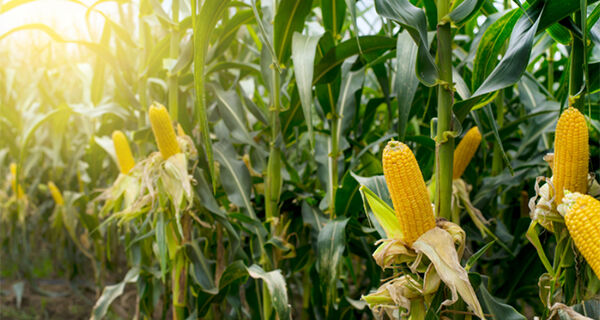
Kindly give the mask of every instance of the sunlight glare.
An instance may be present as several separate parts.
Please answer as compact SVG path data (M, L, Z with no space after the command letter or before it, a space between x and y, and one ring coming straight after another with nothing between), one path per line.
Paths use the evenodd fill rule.
M22 5L2 14L0 21L0 34L3 34L17 27L28 24L37 23L45 24L62 36L64 38L70 40L92 40L91 37L97 37L104 22L103 16L96 12L91 12L87 20L85 15L87 8L78 3L66 0L40 0ZM30 36L30 32L18 32L8 36L9 41L27 41ZM95 7L106 13L108 9L115 9L115 3L107 3ZM82 3L90 7L96 0L78 0ZM92 29L88 32L88 27Z

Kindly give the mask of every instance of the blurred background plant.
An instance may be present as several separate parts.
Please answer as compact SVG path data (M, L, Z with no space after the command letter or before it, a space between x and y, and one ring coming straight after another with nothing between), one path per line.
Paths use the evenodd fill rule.
M21 306L51 299L82 299L83 310L73 310L93 317L164 317L170 312L169 279L160 276L161 262L133 256L132 244L143 243L152 253L165 244L147 225L127 232L106 226L99 197L120 175L111 138L113 130L125 131L137 160L157 150L146 111L154 100L167 106L171 117L194 142L199 158L187 164L194 181L194 220L186 257L190 261L186 313L205 318L364 318L372 315L362 298L394 273L380 271L371 255L381 232L369 209L365 211L358 185L377 181L382 173L381 154L385 142L393 138L408 144L414 152L426 181L434 175L439 88L444 88L430 65L440 48L436 36L439 2L427 1L313 0L236 1L142 0L138 1L6 0L0 4L0 255L3 306ZM461 128L479 127L483 141L461 178L471 187L470 202L481 211L493 236L482 233L464 209L458 221L467 234L464 259L484 312L499 319L547 316L547 308L539 298L538 279L546 271L525 235L531 220L527 203L537 176L552 176L542 157L551 149L556 122L569 97L581 96L576 105L586 117L590 134L590 171L597 173L600 166L599 58L600 8L595 1L534 0L525 2L463 0L454 2L450 40L454 111L452 135L462 135ZM555 239L540 230L540 238L551 260ZM57 203L47 187L52 180L63 195L64 204ZM413 9L422 20L412 21L401 14ZM465 305L456 305L452 317L464 317ZM24 190L21 197L12 186L12 180ZM440 290L440 303L450 290ZM435 310L427 317L440 318ZM55 222L59 211L63 224Z

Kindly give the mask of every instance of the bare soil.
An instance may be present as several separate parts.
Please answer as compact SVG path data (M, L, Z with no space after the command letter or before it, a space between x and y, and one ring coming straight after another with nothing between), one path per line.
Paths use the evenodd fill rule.
M91 312L99 293L92 284L72 284L65 280L46 279L33 281L33 284L26 282L20 306L17 305L17 298L13 289L13 284L20 282L12 279L0 279L0 320L70 320L89 319ZM119 298L113 302L111 310L105 319L120 319L131 318L135 312L135 288L130 288Z

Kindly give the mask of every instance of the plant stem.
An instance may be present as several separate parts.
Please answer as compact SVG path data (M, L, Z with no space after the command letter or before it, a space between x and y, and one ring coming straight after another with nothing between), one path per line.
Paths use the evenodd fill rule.
M274 67L272 70L273 79L272 98L270 112L271 142L270 140L270 153L267 168L265 195L266 216L267 222L272 222L273 218L278 216L278 205L282 180L281 179L281 156L280 151L277 147L276 144L280 129L279 115L280 107L279 105L280 101L280 74Z
M547 59L547 88L548 92L552 93L553 92L554 80L554 63L553 59L554 55L554 48L551 44L549 51Z
M310 275L308 270L304 270L306 271L303 274L303 281L302 279L303 287L303 303L302 318L300 318L304 320L308 319L310 304L311 290L311 286L312 284L310 279Z
M453 95L452 70L452 43L451 26L449 22L442 20L447 15L449 8L448 0L437 0L438 20L438 26L437 31L438 45L437 60L441 84L438 85L438 109L436 147L436 165L437 177L436 181L437 185L436 192L436 210L438 217L450 219L452 214L451 208L453 167L454 138L445 133L453 130L452 119Z
M266 281L262 280L262 289L263 309L263 319L270 319L271 317L272 311L272 307L270 295Z
M280 75L274 66L271 71L273 87L271 89L271 97L270 118L271 136L269 156L267 167L267 172L265 184L265 209L266 221L271 225L271 233L275 232L274 218L278 216L278 205L282 180L281 175L281 156L280 151L277 147L277 140L279 136L280 128L279 116L280 106ZM262 282L262 301L263 319L270 319L272 308L271 300L266 282ZM262 251L262 258L265 270L269 270L271 266L269 258L264 248Z
M169 56L172 61L176 61L178 57L179 53L179 32L178 28L179 18L179 0L172 0L172 20L176 25L172 27L170 43L170 51ZM178 74L169 72L168 77L168 102L170 114L173 120L178 121L178 116L179 112L178 107Z
M189 262L184 252L186 243L190 241L191 225L191 219L189 215L184 215L181 219L183 234L180 240L176 240L178 248L172 262L172 271L171 269L172 281L173 320L182 320L186 319L187 292L188 288L187 282ZM174 224L172 227L173 239L177 239L176 233Z
M426 312L423 299L413 299L411 300L410 301L410 314L408 319L411 320L424 320L426 315Z
M173 304L173 320L185 320L186 303L187 281L187 262L184 254L180 251L175 259L172 271L172 282L173 290L172 294Z
M335 204L336 194L338 186L338 163L339 143L338 139L337 132L339 128L339 116L336 111L333 111L334 116L333 116L331 128L330 152L329 156L330 178L330 201L329 205L330 209L330 218L333 219L335 218Z
M502 151L498 142L496 141L494 144L493 150L492 171L492 176L498 175L503 169L503 162ZM498 129L502 128L504 121L504 114L505 110L504 99L504 90L499 90L499 91L496 97L495 102L497 110L497 117L496 121Z
M584 45L581 39L579 39L572 33L571 53L569 59L570 63L569 86L569 96L572 97L576 96L582 88L584 79L583 80L584 49ZM580 109L583 105L583 93L582 96L573 103L573 107ZM581 16L578 11L575 15L575 23L577 26L581 26Z
M147 4L144 0L140 2L139 17L138 15L140 32L139 35L139 40L142 48L149 48L147 40L150 32L147 23L144 22L144 17L147 13ZM147 92L147 76L140 70L141 75L139 82L138 94L140 103L142 109L146 109L148 107ZM146 116L146 112L140 112L140 115L138 119L138 126L145 126ZM142 67L147 63L147 57L146 50L142 50L141 54L142 60Z

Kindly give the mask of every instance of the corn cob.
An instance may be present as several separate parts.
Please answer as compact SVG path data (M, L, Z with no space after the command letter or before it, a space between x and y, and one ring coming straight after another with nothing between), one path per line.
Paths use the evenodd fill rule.
M589 153L588 130L584 116L575 108L570 107L561 115L556 126L554 159L553 164L553 182L556 192L555 201L556 205L562 203L565 189L571 192L587 193L587 184Z
M18 186L17 183L17 167L16 163L11 163L10 165L11 179L11 183L12 189L14 194L16 194L17 198L20 199L24 197L24 192L20 184Z
M113 131L112 138L120 170L121 173L126 174L135 166L135 161L132 155L132 153L126 137L120 130Z
M600 201L588 195L583 195L579 193L570 193L564 197L564 204L566 208L564 217L567 228L576 246L588 263L592 268L597 276L600 277Z
M435 227L435 220L433 210L430 202L426 185L417 162L412 152L405 144L395 141L389 141L383 152L383 170L386 181L392 200L396 215L401 225L404 242L410 245L425 232Z
M167 159L173 155L181 152L179 147L169 114L165 107L159 103L155 103L150 107L149 116L153 132L159 149L164 159Z
M11 180L11 184L13 192L16 193L17 191L17 183L16 178L17 170L17 166L15 163L11 163L10 166Z
M51 194L54 200L57 205L64 205L64 200L62 195L60 191L56 185L51 181L48 183L48 187Z
M457 179L461 177L465 170L468 165L475 154L481 142L482 137L477 127L475 126L468 131L460 142L456 148L454 153L453 170L453 179Z

